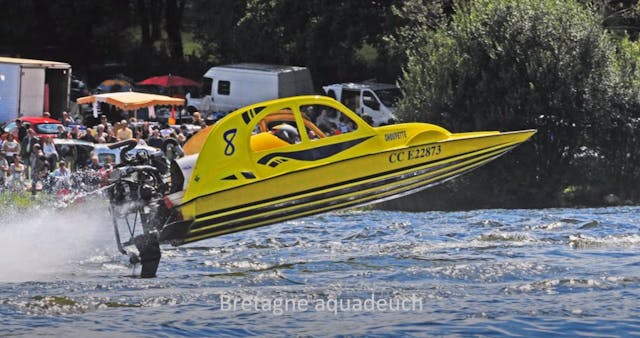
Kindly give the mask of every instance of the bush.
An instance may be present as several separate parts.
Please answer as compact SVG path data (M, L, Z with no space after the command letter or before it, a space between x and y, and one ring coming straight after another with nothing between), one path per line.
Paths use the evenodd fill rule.
M435 30L426 28L413 33L416 40L406 52L408 60L401 83L406 95L399 108L401 119L415 121L426 121L442 125L453 131L538 129L538 134L531 140L490 166L454 183L462 187L458 189L481 197L482 206L540 207L556 205L562 192L568 186L596 186L605 191L613 188L614 163L627 155L631 149L612 151L623 144L636 145L630 109L638 109L638 73L628 72L637 56L629 45L616 54L616 43L601 26L597 14L573 0L476 0L458 5L449 23ZM622 124L628 132L622 139L612 140ZM596 161L582 161L584 153L592 154ZM638 164L634 159L629 172L638 173ZM620 54L628 58L621 61Z

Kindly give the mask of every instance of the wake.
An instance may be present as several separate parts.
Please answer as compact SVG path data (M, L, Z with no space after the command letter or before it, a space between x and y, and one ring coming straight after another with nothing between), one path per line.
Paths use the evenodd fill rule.
M100 253L111 252L113 245L113 233L107 205L94 195L94 199L85 201L62 210L58 210L44 206L36 206L26 211L9 210L8 214L3 214L0 226L0 282L15 282L49 280L63 277L78 271L80 263Z

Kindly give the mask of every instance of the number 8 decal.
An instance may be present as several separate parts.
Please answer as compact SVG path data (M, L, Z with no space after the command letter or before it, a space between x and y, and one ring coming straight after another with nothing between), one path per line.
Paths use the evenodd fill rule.
M226 143L225 150L224 148L224 153L226 156L230 156L234 154L235 152L235 147L233 143L232 143L234 138L235 138L237 131L236 127L232 129L228 130L223 134L223 138Z

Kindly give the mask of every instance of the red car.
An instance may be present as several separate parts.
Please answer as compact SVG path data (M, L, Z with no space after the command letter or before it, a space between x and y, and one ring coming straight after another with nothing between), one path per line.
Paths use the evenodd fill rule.
M43 117L29 117L25 116L20 118L23 122L23 125L28 128L33 129L38 137L57 137L58 133L58 126L62 126L64 127L60 121L51 118ZM18 132L15 120L12 122L7 124L4 129L4 132L12 133L17 140L18 138Z

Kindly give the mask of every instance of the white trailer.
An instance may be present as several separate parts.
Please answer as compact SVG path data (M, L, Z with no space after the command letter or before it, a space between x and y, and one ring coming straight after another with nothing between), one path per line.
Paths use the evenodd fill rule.
M192 112L197 111L206 114L213 113L224 114L247 105L262 101L279 98L298 95L313 94L313 86L309 70L305 67L247 63L213 66L203 76L202 97L198 98L194 97L190 94L187 95L187 109Z
M63 111L67 110L69 105L70 82L71 76L71 66L67 63L51 61L16 58L0 57L0 123L14 120L22 116L42 116L44 111L49 111L54 118L60 118Z

